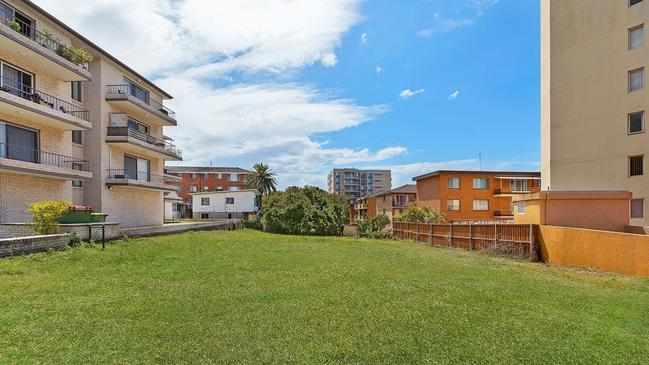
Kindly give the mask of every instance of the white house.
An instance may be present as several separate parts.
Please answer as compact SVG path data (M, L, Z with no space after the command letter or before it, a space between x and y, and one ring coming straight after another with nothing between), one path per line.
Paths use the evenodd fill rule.
M164 218L165 222L174 222L180 220L181 216L181 208L183 204L182 198L175 192L166 192L164 195L164 205L165 209Z
M257 213L258 209L259 191L252 189L244 189L246 190L228 191L218 191L193 193L192 196L193 219L249 219Z

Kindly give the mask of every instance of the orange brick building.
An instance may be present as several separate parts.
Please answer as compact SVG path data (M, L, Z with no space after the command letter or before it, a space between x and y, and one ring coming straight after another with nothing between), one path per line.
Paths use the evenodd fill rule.
M207 192L219 191L240 190L245 188L245 180L250 171L235 167L195 167L173 166L167 166L165 170L167 174L179 177L181 178L181 183L177 193L183 198L183 202L191 205L192 199L190 193Z
M540 172L509 172L487 171L437 171L432 173L419 176L413 178L417 187L417 205L421 207L429 207L440 210L449 221L460 220L513 220L512 197L521 194L540 192Z

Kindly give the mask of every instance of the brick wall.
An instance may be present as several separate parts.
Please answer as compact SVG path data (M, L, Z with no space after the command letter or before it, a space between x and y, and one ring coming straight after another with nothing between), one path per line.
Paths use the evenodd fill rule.
M197 192L201 192L203 187L207 187L209 191L216 191L217 187L223 188L223 190L227 190L233 187L237 187L240 189L245 189L245 183L246 175L239 172L238 181L233 182L229 181L230 174L226 173L209 173L206 180L201 173L197 173L194 178L191 177L192 173L181 173L179 174L171 174L173 175L181 177L182 179L180 186L182 189L179 194L185 203L191 202L190 189L191 186L196 186Z
M0 239L0 257L12 256L47 251L51 249L62 250L66 248L70 239L70 235L66 234L59 234L55 235L33 236L28 237L14 238Z
M32 221L32 217L27 211L29 205L35 202L47 200L59 200L72 201L72 189L70 181L53 179L1 172L0 173L0 223L24 223Z

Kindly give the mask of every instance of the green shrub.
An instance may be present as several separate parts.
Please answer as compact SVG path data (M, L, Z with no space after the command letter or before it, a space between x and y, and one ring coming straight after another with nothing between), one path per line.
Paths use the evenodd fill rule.
M72 247L79 247L82 245L82 241L80 237L80 236L75 233L74 232L71 236L69 243L69 246Z
M379 214L373 218L366 219L360 223L358 227L360 237L381 239L390 237L390 232L386 228L390 227L391 222L387 215L383 214Z
M264 230L268 232L288 234L311 235L341 235L344 224L347 218L347 199L343 196L330 194L316 187L306 186L308 187L290 187L283 192L274 192L264 198L263 203L264 209L261 220Z
M426 207L421 208L413 204L402 211L401 214L397 215L395 219L398 222L408 222L429 223L436 224L445 222L446 218L445 218L444 214L437 210L432 208Z
M34 203L29 207L28 212L32 214L33 218L32 226L35 232L40 235L55 234L59 232L59 221L63 214L67 212L70 202L64 201L43 201Z

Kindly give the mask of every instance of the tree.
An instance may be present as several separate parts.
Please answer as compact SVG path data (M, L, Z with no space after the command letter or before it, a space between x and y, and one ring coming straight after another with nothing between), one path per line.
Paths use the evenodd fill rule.
M430 223L435 224L442 223L446 220L444 214L437 210L432 208L426 207L421 208L416 206L414 203L402 211L395 219L396 221L401 222L407 222Z
M272 192L277 191L277 182L276 175L267 164L262 163L258 163L253 166L253 171L246 177L246 185L248 188L258 190L261 195L260 206L260 211L264 195L267 196Z
M309 186L305 187L290 187L282 192L274 192L264 198L264 214L260 217L265 231L276 233L310 235L340 235L347 216L347 206L346 199L339 195L330 194L316 187Z

